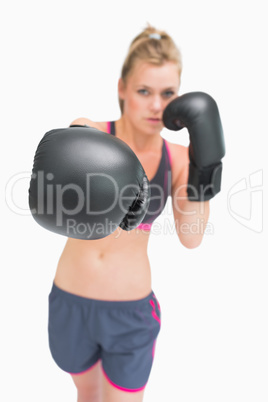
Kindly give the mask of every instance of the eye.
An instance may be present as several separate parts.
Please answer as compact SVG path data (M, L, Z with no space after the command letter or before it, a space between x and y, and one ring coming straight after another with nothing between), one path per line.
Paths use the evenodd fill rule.
M140 89L139 88L138 93L145 96L149 95L149 91L146 89Z
M165 98L169 98L173 96L174 96L175 93L173 92L175 91L169 90L163 92L163 97Z

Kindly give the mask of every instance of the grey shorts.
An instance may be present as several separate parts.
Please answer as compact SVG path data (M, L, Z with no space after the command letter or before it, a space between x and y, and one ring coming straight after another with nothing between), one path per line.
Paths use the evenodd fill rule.
M101 359L102 369L105 376L112 385L123 391L133 392L141 390L145 387L151 371L154 355L155 343L160 330L160 322L161 316L159 304L153 292L143 299L132 301L105 301L85 298L63 291L53 284L49 299L49 322L48 326L49 336L49 345L54 360L61 369L72 374L81 374L90 369Z

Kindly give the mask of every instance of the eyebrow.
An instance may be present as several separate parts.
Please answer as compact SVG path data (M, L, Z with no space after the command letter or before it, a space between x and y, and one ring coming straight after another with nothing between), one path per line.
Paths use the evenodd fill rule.
M171 87L167 87L162 90L163 91L171 90L174 91L176 90L175 86L169 86ZM142 87L148 89L152 89L152 88L144 84L140 84L135 86L138 88L138 87Z

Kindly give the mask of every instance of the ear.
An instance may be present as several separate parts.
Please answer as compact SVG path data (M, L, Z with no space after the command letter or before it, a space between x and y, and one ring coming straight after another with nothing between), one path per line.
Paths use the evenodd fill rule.
M124 100L125 94L125 85L122 79L123 78L119 78L118 85L118 94L120 99Z

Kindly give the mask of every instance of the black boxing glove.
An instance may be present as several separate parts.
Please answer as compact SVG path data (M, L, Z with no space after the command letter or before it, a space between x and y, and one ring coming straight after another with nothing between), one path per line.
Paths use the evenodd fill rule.
M115 137L91 127L75 127L52 130L45 134L38 146L36 151L29 190L29 206L34 219L43 227L53 232L69 237L80 239L100 239L109 235L118 227L128 231L133 229L140 224L148 208L150 192L149 183L143 168L136 155L126 143Z
M163 121L166 128L177 131L185 127L187 128L190 136L189 155L190 160L188 182L187 192L189 200L194 201L202 201L211 199L220 191L221 185L222 166L221 159L225 154L225 148L222 125L217 105L214 99L206 93L200 92L191 92L178 97L169 103L163 113Z

